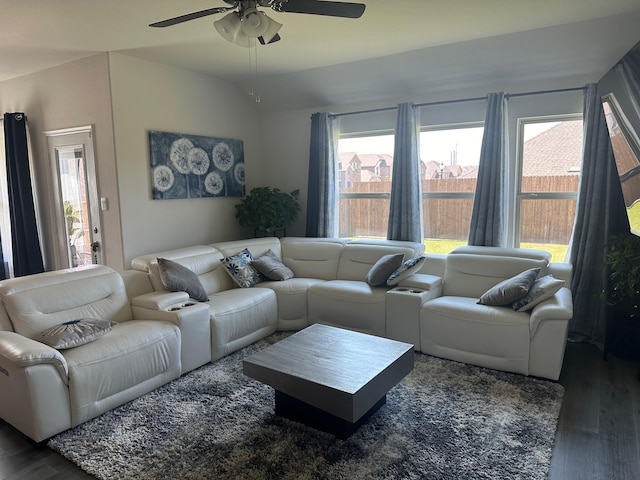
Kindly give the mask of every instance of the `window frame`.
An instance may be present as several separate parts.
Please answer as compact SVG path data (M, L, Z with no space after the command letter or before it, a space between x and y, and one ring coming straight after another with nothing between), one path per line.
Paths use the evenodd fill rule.
M579 192L522 192L524 151L524 131L525 125L530 124L583 120L583 114L570 114L546 115L527 117L521 117L517 118L517 135L516 139L517 145L516 156L515 195L513 196L514 208L514 212L512 228L514 243L514 247L519 247L521 243L520 235L521 231L521 213L523 201L530 200L574 200L577 202ZM581 168L577 175L582 175Z
M447 130L451 130L467 128L476 128L480 127L484 129L485 121L471 121L469 122L461 122L422 126L420 129L420 134L430 131ZM475 187L473 192L421 192L423 201L430 198L437 199L464 199L473 198L475 195ZM479 165L480 158L478 158L478 163Z
M344 193L340 191L340 187L338 186L337 191L336 210L337 214L338 230L340 225L340 214L339 204L342 199L348 200L357 199L381 199L390 202L391 192L387 193L383 192L373 193ZM338 144L337 153L339 159L340 151L339 144L342 139L364 138L369 137L391 136L395 139L395 129L386 129L382 130L379 130L363 132L341 133L338 137ZM336 171L336 175L339 183L339 171ZM340 235L339 230L338 233Z

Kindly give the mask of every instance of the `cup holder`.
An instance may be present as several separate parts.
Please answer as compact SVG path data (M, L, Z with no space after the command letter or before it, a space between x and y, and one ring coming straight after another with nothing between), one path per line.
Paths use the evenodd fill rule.
M196 304L192 302L188 302L183 304L182 305L169 308L168 311L176 311L180 310L185 307L188 307Z
M401 292L405 292L410 291L406 288L397 288L396 291Z
M413 293L423 293L423 291L421 290L411 290L408 292Z

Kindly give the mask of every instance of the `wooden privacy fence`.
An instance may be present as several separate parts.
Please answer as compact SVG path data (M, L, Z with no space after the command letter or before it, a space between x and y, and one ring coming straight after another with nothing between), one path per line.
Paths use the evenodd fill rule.
M359 182L348 188L341 188L339 193L358 194L382 193L388 195L384 198L339 198L339 235L347 237L358 236L386 237L389 212L391 182ZM574 221L576 201L572 199L538 199L525 199L521 205L520 242L532 243L568 244ZM423 237L435 239L467 240L473 204L473 198L423 198ZM524 177L522 190L526 192L575 192L578 188L579 175L555 176ZM476 178L426 179L422 184L423 193L438 193L454 192L473 193L476 183Z

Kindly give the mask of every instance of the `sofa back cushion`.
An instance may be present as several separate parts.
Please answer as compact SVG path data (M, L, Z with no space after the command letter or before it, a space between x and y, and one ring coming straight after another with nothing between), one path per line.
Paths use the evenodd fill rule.
M531 268L540 267L538 278L547 274L548 264L548 258L525 258L521 257L478 254L466 254L459 253L448 255L446 261L443 291L444 296L457 296L478 298L484 294L487 290L501 282Z
M337 278L338 265L340 260L341 253L347 241L343 239L333 238L284 237L280 240L282 252L282 257L283 263L289 267L294 273L295 277L304 278L310 278L326 280L333 280Z
M404 260L415 257L421 254L424 249L424 245L412 242L386 241L366 240L352 240L347 243L344 248L340 257L337 274L337 278L341 280L347 280L366 281L367 275L374 264L382 257L387 254L404 253Z
M131 264L133 268L148 272L153 289L157 291L165 289L161 280L157 262L157 258L165 258L176 262L194 272L198 277L207 294L211 295L217 292L234 288L234 283L227 273L220 261L223 257L222 253L211 246L196 245L195 246L149 254L133 259Z
M197 275L203 288L208 295L233 288L236 286L221 262L223 255L217 251L204 254L172 259L178 263L192 271ZM151 277L154 286L158 281L160 284L159 290L164 288L160 278L160 273L156 261L152 262Z
M259 237L261 238L256 238L232 241L214 243L209 245L220 252L226 257L237 254L246 248L251 252L254 259L264 254L269 250L272 250L280 259L281 253L280 239L276 237Z
M92 265L75 269L60 270L11 279L0 282L0 297L11 320L14 331L26 337L37 340L41 332L49 328L62 323L83 318L89 318L119 322L132 319L132 314L124 284L120 275L109 267L98 265Z

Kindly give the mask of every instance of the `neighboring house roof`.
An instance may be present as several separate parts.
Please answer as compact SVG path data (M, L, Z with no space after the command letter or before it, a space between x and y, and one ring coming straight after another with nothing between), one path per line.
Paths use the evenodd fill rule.
M582 160L582 133L583 125L581 121L558 122L555 126L524 142L523 154L525 161L523 165L523 176L536 176L540 175L551 176L574 175L580 171Z
M380 164L384 164L390 166L393 162L393 156L386 154L358 154L358 158L360 159L362 168L372 168Z
M360 181L365 182L378 182L382 181L381 177L368 170L362 170L360 176Z

